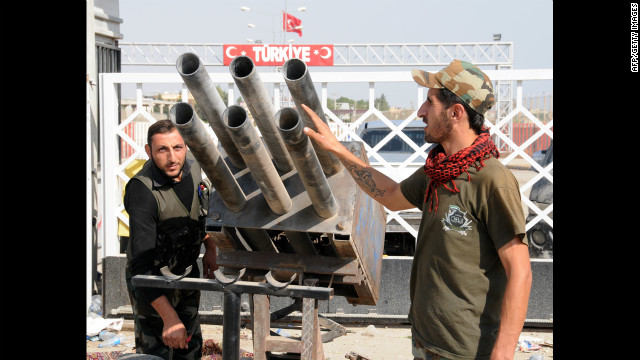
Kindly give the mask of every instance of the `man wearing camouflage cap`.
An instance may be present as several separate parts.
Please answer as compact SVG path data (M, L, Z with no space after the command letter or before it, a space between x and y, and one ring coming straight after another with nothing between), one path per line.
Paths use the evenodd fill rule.
M373 198L393 212L416 207L422 211L410 281L411 305L408 318L412 324L412 349L415 359L512 359L526 314L531 284L531 272L524 218L518 183L513 175L498 159L500 154L484 126L484 114L495 102L491 80L473 64L455 59L442 70L432 73L414 69L411 76L419 85L429 88L427 99L416 113L425 123L425 141L433 143L424 166L399 183L379 172L353 154L338 141L324 122L304 104L303 109L309 114L318 130L305 128L305 133L320 146L338 157L360 187Z

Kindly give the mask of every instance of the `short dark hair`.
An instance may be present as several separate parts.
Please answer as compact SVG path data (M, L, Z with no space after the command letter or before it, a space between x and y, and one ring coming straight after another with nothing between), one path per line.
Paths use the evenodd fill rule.
M437 93L436 98L445 105L445 108L448 108L455 104L462 104L469 116L469 122L470 126L476 134L480 134L482 130L484 123L484 116L474 110L458 96L449 90L445 88L441 88Z
M168 119L158 120L148 128L147 143L151 148L152 137L156 134L160 134L169 133L177 129L175 125L172 121Z

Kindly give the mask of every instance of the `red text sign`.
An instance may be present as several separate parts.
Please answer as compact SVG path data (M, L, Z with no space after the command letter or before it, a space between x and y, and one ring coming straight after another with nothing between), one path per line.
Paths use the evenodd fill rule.
M243 55L251 58L256 66L279 66L291 58L297 58L303 61L308 66L333 66L333 45L321 45L267 44L223 44L224 60L224 65L229 65L235 57Z

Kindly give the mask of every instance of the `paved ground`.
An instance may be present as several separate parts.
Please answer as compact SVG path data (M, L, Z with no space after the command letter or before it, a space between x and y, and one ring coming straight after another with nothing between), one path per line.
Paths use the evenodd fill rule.
M410 328L406 326L397 326L373 325L373 329L363 325L347 326L347 334L323 344L325 360L331 360L346 359L345 355L352 353L357 353L369 360L412 359L411 351ZM519 351L514 352L514 360L527 360L534 354L540 354L545 359L553 359L553 329L528 328L524 330L520 338L536 340L540 346L539 350L527 352ZM222 344L222 325L204 324L202 330L204 339L212 339L216 342ZM108 348L98 348L99 342L94 342L87 340L87 353L106 351L120 351L135 352L134 348L121 345ZM253 352L252 339L252 333L250 329L241 329L240 340L240 346L242 350ZM119 333L133 337L133 322L126 319L123 327ZM292 336L299 336L300 331L295 329L286 329Z

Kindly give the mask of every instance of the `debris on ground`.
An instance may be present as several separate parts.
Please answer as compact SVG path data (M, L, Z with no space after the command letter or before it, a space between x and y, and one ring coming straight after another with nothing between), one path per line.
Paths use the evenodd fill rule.
M540 345L537 344L533 342L526 340L520 340L517 347L517 350L523 352L528 352L538 350L540 349Z
M212 339L206 339L203 343L201 360L222 360L222 347L221 343ZM87 352L86 356L86 360L116 360L121 356L125 354L135 353L134 348L126 348L128 349L113 351L91 352ZM240 360L244 360L253 359L253 353L240 348Z
M345 353L345 358L349 359L350 360L369 360L369 358L355 352L351 351L350 353L346 354Z
M86 316L86 336L94 336L99 334L103 330L109 330L120 331L122 328L124 322L124 318L112 318L106 319L100 316L92 317Z
M128 352L125 351L108 351L104 352L95 352L87 353L86 356L86 360L115 360L117 359L124 354Z
M377 333L377 331L374 325L368 325L365 330L362 334L362 335L374 337Z

